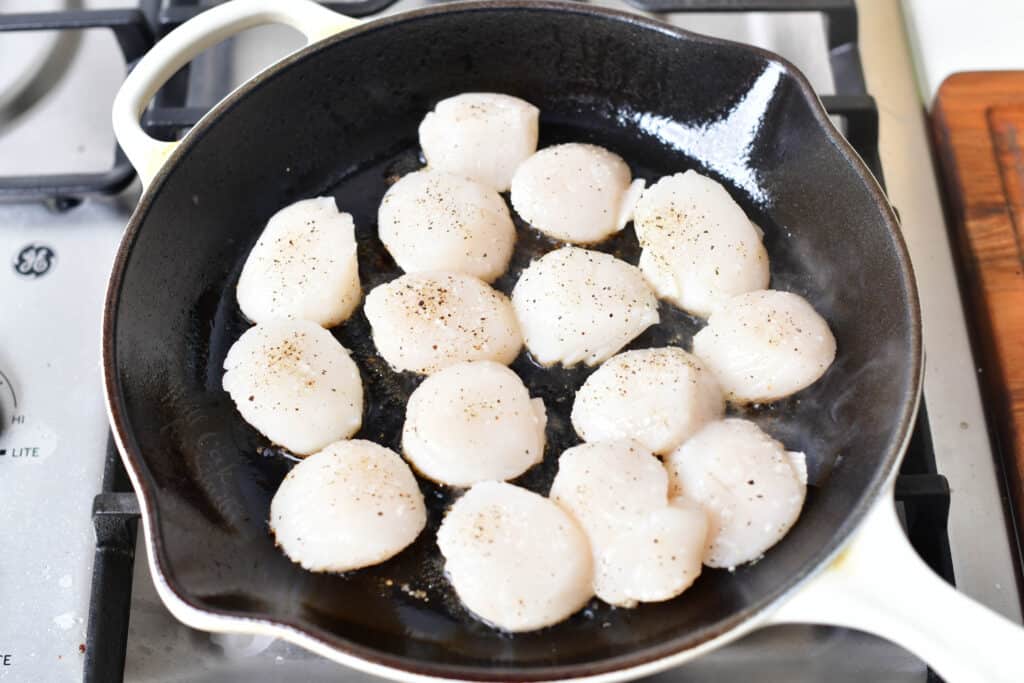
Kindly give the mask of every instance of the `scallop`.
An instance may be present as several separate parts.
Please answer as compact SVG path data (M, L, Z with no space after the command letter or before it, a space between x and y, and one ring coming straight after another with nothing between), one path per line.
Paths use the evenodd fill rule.
M243 314L251 321L258 323L280 318L289 318L309 320L325 327L337 325L349 317L361 299L354 225L351 214L339 212L332 197L318 197L297 202L282 209L271 217L244 264L237 286L237 298Z
M380 355L395 369L429 375L453 364L475 360L492 360L506 365L514 360L522 346L522 338L514 310L506 296L473 276L448 272L405 274L372 290L366 298L365 312L371 326L373 339Z
M539 110L527 101L508 95L493 93L464 93L439 101L434 110L426 115L419 128L419 141L429 167L475 180L500 192L508 190L516 168L535 151L537 146Z
M739 403L775 401L808 387L822 376L835 359L836 341L827 323L805 299L793 293L773 290L764 290L739 295L729 300L711 316L706 327L693 337L693 351L716 375L729 400Z
M539 151L520 165L512 178L511 201L516 212L533 227L555 239L580 244L589 244L602 241L622 229L630 217L633 201L643 181L633 188L630 169L622 158L604 148L589 144L569 143L549 147Z
M278 544L289 558L309 570L317 572L344 572L380 563L396 555L415 540L426 524L426 508L415 478L408 466L395 452L369 441L352 440L335 442L296 465L283 480L271 503L270 525Z
M519 476L542 459L545 445L546 412L542 399L533 399L517 374L505 366L492 361L473 361L450 366L425 379L408 399L402 438L403 454L421 474L434 481L464 488L485 480L508 480Z
M730 568L755 560L785 536L799 516L806 494L806 461L803 453L787 452L784 446L748 420L730 418L706 426L670 455L667 462L673 496L684 496L701 506L708 516L709 525L704 564L711 567Z
M380 239L400 267L406 272L449 271L467 273L490 283L506 271L517 235L506 204L496 190L467 178L433 170L423 170L405 175L386 192L379 209L378 220Z
M723 395L716 379L698 358L677 347L664 347L627 351L612 357L588 377L576 395L571 416L576 433L587 442L632 438L656 454L669 453L705 424L721 418L725 408Z
M586 532L594 557L594 589L598 597L616 606L631 607L640 602L653 602L671 599L686 590L699 575L706 541L707 519L701 508L680 497L670 505L668 476L661 462L635 440L586 443L566 450L559 459L559 469L551 488L550 497L573 517Z
M600 549L595 560L595 594L610 604L622 607L632 607L641 602L659 602L674 598L689 588L700 575L708 524L703 509L679 497L672 504L650 512L633 530L620 534Z
M638 442L630 440L586 443L565 450L559 458L557 473L548 496L574 517L584 530L595 549L599 549L619 535L634 530L653 512L668 505L669 480L663 464Z
M560 363L568 367L580 362L593 366L607 359L649 327L659 322L656 298L635 267L608 254L574 247L562 247L535 260L523 271L512 292L512 302L522 328L525 342L534 359L545 366Z
M224 363L223 388L228 392L244 419L273 442L298 455L310 454L337 440L349 437L360 429L363 409L363 391L359 370L346 349L326 330L315 323L304 320L277 320L258 324L244 332L228 351Z
M692 171L663 178L644 191L634 210L634 225L642 250L638 266L660 297L697 316L706 317L733 295L766 288L769 282L769 259L762 242L762 234L720 183Z
M480 482L452 505L438 532L438 545L445 560L445 570L454 590L467 608L485 622L510 632L531 631L559 622L583 607L592 595L593 570L590 549L583 533L570 516L548 499L525 489L501 482Z

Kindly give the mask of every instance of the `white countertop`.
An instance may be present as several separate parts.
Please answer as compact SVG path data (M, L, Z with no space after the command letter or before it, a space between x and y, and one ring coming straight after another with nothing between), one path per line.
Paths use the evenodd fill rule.
M930 107L940 85L949 74L962 71L1024 69L1024 49L1020 40L1024 32L1024 0L902 0L904 15L911 43L923 100ZM861 0L870 3L879 0Z

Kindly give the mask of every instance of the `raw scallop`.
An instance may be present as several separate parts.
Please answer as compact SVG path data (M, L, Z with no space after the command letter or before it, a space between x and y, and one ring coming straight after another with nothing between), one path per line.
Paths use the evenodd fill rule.
M405 462L394 452L370 441L353 440L334 443L296 465L283 480L271 503L270 525L278 544L290 558L308 570L320 572L342 572L380 563L395 555L415 540L426 524L426 511L423 498L414 476Z
M642 249L639 267L660 297L697 316L706 317L733 295L766 288L769 282L769 262L760 231L718 182L692 171L665 177L644 191L634 210L634 226Z
M725 405L722 393L717 381L700 360L678 347L665 347L627 351L612 357L587 379L576 395L572 411L572 423L578 435L586 441L598 441L633 438L658 455L670 452L705 424L722 417Z
M429 167L475 180L500 192L508 190L516 168L537 149L539 110L528 102L508 95L492 93L463 93L438 102L434 110L426 115L419 128L419 140Z
M559 469L551 488L550 497L571 515L586 532L595 560L595 594L612 605L631 607L638 603L667 600L683 592L699 576L707 528L706 516L701 509L681 499L670 505L668 476L661 462L636 441L619 440L583 444L566 450L559 459Z
M451 506L438 532L438 545L445 559L446 572L458 596L469 610L488 623L511 632L530 631L559 622L583 607L592 595L593 574L591 552L584 534L570 516L548 499L525 489L499 482L483 482L477 484Z
M582 361L589 365L600 363L611 356L649 327L659 322L657 300L636 268L608 254L574 247L562 247L532 262L522 273L513 290L512 299L528 350L538 362L544 365L559 363L570 366Z
M513 308L505 296L477 278L464 274L445 272L406 274L377 287L368 294L364 308L372 329L373 339L380 355L397 370L429 374L457 363L474 360L492 360L506 365L514 360L522 346L522 338Z
M495 190L466 178L434 170L423 170L405 175L386 192L379 209L378 222L380 239L400 267L406 272L449 271L465 273L490 282L505 273L517 237L506 203Z
M803 453L787 452L784 446L750 421L736 418L710 423L669 456L667 465L671 479L672 495L681 495L701 506L708 515L709 526L704 564L711 567L731 568L756 559L785 536L799 516L806 494L806 461Z
M544 454L546 417L542 399L532 399L522 381L511 369L491 361L474 361L450 366L425 379L411 395L407 404L402 440L403 454L421 474L435 481L454 486L470 486L480 481L513 479L540 461Z
M565 450L559 458L558 471L550 489L549 497L571 514L584 530L595 549L599 549L623 533L634 530L648 518L649 514L668 505L669 478L662 463L639 443L631 440L602 442L586 443Z
M249 320L258 323L280 318L290 318L310 320L325 327L334 326L348 318L359 302L361 297L353 219L348 213L339 212L332 197L320 197L300 201L283 208L271 217L244 264L237 286L237 298L242 312Z
M729 300L711 316L706 327L693 337L693 352L715 373L728 399L735 402L770 402L794 393L812 384L823 375L835 358L836 342L825 320L799 295L782 291L764 290L739 295Z
M622 607L631 607L640 602L657 602L674 598L690 587L700 574L708 524L703 510L682 498L677 498L672 504L653 511L631 531L621 534L605 545L597 555L595 565L595 592L598 597L611 604Z
M312 322L304 320L275 320L254 326L241 335L228 351L224 364L225 372L222 383L245 420L272 441L301 456L312 453L335 441L349 437L360 428L363 408L363 391L359 371L346 349L326 330Z
M568 143L542 149L520 165L513 176L511 188L511 201L516 212L533 227L553 238L579 244L590 244L602 241L623 228L631 217L632 203L642 186L642 180L631 190L632 179L630 169L621 157L599 146L577 143Z

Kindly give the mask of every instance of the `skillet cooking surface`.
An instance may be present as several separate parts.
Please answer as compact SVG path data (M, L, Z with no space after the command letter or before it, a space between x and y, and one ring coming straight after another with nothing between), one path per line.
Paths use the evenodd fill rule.
M391 666L440 675L518 680L592 673L639 663L707 641L758 612L827 557L851 529L898 459L911 414L920 368L916 302L902 246L876 187L845 145L837 143L793 68L764 53L587 7L525 5L448 7L383 20L292 59L234 97L190 136L133 217L115 270L104 351L116 368L113 411L146 502L160 569L177 596L199 609L290 624L340 649ZM827 318L838 340L838 359L823 379L791 400L747 413L791 449L808 452L812 482L799 524L762 561L734 572L708 570L681 599L619 611L596 601L568 621L541 632L511 636L496 632L468 616L445 582L434 536L452 492L421 480L429 511L428 527L412 546L382 565L338 576L306 573L275 549L266 525L270 499L292 462L242 421L221 385L223 358L246 327L233 291L243 261L270 214L292 201L329 192L355 219L364 292L400 273L376 237L376 208L393 179L420 166L415 126L439 98L474 89L523 96L541 108L541 146L572 140L604 145L626 158L637 176L649 179L691 168L719 179L764 231L772 269L772 287L801 293ZM368 404L360 436L399 450L405 400L420 379L392 371L376 356L362 308L333 333L353 353L362 371ZM539 369L523 353L512 366L549 411L545 461L515 482L546 494L561 451L578 442L568 419L574 393L591 369ZM674 344L686 347L702 323L663 303L660 322L627 348ZM507 294L528 261L557 245L518 221L519 239L510 271L496 283ZM639 252L631 227L599 248L635 264Z

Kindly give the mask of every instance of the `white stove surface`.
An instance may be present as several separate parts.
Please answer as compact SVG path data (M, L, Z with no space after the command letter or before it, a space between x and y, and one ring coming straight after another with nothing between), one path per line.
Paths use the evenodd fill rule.
M92 501L99 487L108 430L100 389L100 316L106 276L128 207L124 202L89 202L55 220L50 210L41 206L0 206L0 437L0 675L0 680L60 682L80 680L95 539L91 519Z
M100 384L99 335L103 294L116 243L137 197L137 189L114 199L91 199L62 214L32 203L0 205L0 516L0 681L81 681L94 539L90 510L100 484L108 434ZM149 579L144 547L138 544L125 681L313 681L370 679L283 643L243 637L209 636L176 623L160 602ZM125 69L110 35L102 31L85 31L73 68L30 113L0 131L0 175L46 171L97 171L109 166L113 141L106 112ZM763 681L862 680L925 681L924 664L893 645L860 633L817 627L779 627L765 630L679 670L660 675L657 680L749 680L753 672ZM783 54L805 72L821 94L833 93L822 18L819 14L722 14L676 14L662 18L692 30L759 45ZM205 104L297 44L290 31L267 27L254 30L194 66L197 73L219 76L193 85L194 105ZM402 0L387 14L424 4L423 0ZM130 6L132 0L102 0L85 6ZM619 0L601 0L600 4L626 8ZM956 284L951 270L943 276Z
M138 195L128 191L123 197L89 201L63 214L39 204L0 204L0 524L0 681L81 681L95 540L91 517L92 501L99 488L108 431L100 384L100 325L103 295L114 249ZM52 172L99 172L111 167L113 156L113 135L109 128L109 106L126 70L115 40L107 30L88 30L77 35L74 58L55 86L22 116L5 122L0 116L0 175ZM0 54L30 53L34 38L41 48L34 61L58 43L55 33L0 34ZM2 12L55 10L68 6L55 0L0 0ZM0 79L0 88L12 87L11 79ZM28 66L19 61L0 63L0 72L6 64Z

